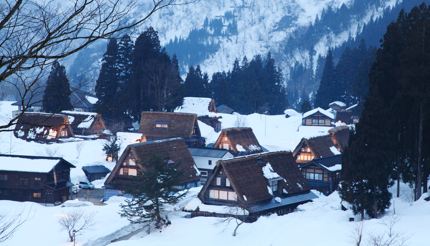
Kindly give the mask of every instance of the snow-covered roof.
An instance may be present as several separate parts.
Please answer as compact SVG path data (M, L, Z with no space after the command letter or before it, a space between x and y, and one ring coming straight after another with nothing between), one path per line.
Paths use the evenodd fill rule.
M336 164L330 167L323 166L327 169L327 170L332 172L341 171L342 169L342 164Z
M206 157L217 158L222 158L229 153L229 151L224 149L205 148L189 148L189 150L192 156Z
M334 155L338 155L342 153L334 146L332 146L331 145L330 150Z
M28 172L48 173L62 160L61 158L45 157L47 158L39 157L33 157L35 158L24 156L12 156L2 155L0 158L0 171L7 171Z
M286 109L284 112L285 115L294 116L294 115L298 115L299 114L296 110L292 109Z
M210 114L209 107L212 100L211 98L197 97L186 97L183 99L183 103L181 107L176 108L175 112L192 113L194 113L200 116Z
M344 102L338 101L334 101L330 103L329 102L329 106L334 105L336 105L340 107L346 107L346 104Z
M358 102L357 104L355 104L345 109L347 111L349 111L357 107L358 106Z
M97 113L92 112L74 111L69 111L65 110L61 112L67 115L68 115L70 125L71 124L73 124L74 127L86 129L90 128L96 118L97 114ZM76 117L80 118L79 119L79 122L77 122L74 124Z
M335 118L334 114L330 112L319 107L316 108L304 113L303 116L303 118L305 118L318 112L332 119L336 119Z
M89 103L90 102L92 104L96 104L98 102L98 98L91 96L86 95L85 97Z
M269 180L272 179L277 179L282 177L276 172L274 170L269 162L263 167L262 168L263 174L265 178Z

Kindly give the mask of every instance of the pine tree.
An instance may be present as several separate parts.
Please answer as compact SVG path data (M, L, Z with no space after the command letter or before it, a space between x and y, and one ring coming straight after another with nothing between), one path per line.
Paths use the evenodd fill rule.
M185 196L186 192L177 190L181 173L177 171L177 164L165 161L157 156L153 156L145 165L148 165L144 172L139 173L139 174L132 186L129 187L125 190L134 197L124 202L126 203L121 205L121 216L125 217L133 223L147 223L145 222L155 223L156 228L160 229L161 227L170 223L164 213L164 208L166 204L176 204L181 198Z
M333 62L333 58L332 51L330 50L326 58L322 78L316 96L315 102L315 106L324 108L328 107L329 103L333 101L337 97L334 94L336 82L335 67Z
M200 66L197 66L195 69L193 66L189 66L189 71L183 85L184 96L187 97L207 97L209 96L208 87L208 78L207 74L203 74L201 71Z
M109 120L117 119L122 117L122 111L119 107L118 102L118 67L117 63L118 51L117 40L111 38L107 46L107 49L103 57L102 64L99 76L96 82L95 92L98 99L96 106L96 110Z
M116 64L117 68L117 77L118 81L117 96L117 102L120 112L126 112L128 108L129 97L127 89L130 85L130 82L132 74L132 58L133 54L134 44L129 35L125 35L118 41L118 51Z
M300 112L304 113L309 111L313 108L312 107L308 98L309 97L302 97L302 100L300 104Z
M58 113L64 110L69 110L74 109L70 101L71 90L70 89L69 82L66 75L65 67L61 65L56 61L52 65L52 69L49 76L47 80L47 84L44 92L42 104L44 112L54 113Z

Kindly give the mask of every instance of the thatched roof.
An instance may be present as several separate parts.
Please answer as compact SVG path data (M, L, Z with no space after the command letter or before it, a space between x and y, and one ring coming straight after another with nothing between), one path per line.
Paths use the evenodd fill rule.
M293 152L295 157L300 151L302 147L306 146L310 147L311 151L315 156L315 158L323 158L333 156L338 154L344 151L344 150L348 145L350 130L349 132L349 127L345 126L339 126L341 127L336 127L329 130L329 135L320 136L307 139L305 138L302 139Z
M248 207L257 204L270 201L276 197L286 197L308 192L309 190L307 183L295 162L291 152L275 152L250 155L227 160L221 160L217 162L217 166L207 182L204 186L199 194L199 198L203 201L205 200L205 193L213 182L220 170L226 175L238 197L239 204L243 207ZM274 173L280 177L278 184L278 194L271 194L268 190L268 178L265 169L269 166Z
M14 132L17 137L30 140L38 140L47 139L50 129L55 129L59 128L63 126L69 128L70 128L68 118L66 115L60 114L42 113L30 112L26 112L19 117L17 122L15 128Z
M231 147L230 151L238 153L242 152L247 153L256 153L264 151L262 147L259 143L251 128L247 127L236 127L234 128L227 128L223 129L214 145L214 148L223 148L223 144L225 140L229 140L228 141Z
M184 113L162 112L142 112L141 116L140 129L141 134L149 140L154 139L162 139L179 137L186 138L191 137L195 134L200 137L200 132L198 127L197 118L197 114ZM160 123L169 125L167 128L157 128L156 125Z
M179 182L182 184L198 181L199 179L194 161L183 139L177 138L169 139L145 142L128 145L119 159L116 165L112 171L105 184L115 186L117 180L119 179L118 174L122 164L131 153L136 160L137 167L141 170L150 166L152 164L148 162L155 156L164 159L162 160L172 161L178 165L177 169L183 175Z

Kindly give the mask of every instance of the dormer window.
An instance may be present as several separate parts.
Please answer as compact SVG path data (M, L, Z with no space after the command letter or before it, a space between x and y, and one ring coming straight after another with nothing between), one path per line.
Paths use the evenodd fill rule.
M274 193L278 191L278 185L280 180L281 182L282 178L273 178L268 180L269 186L273 194Z
M278 185L281 180L283 180L283 179L273 168L270 163L266 163L262 168L262 171L264 176L267 180L269 193L272 195L276 192L278 191Z
M155 128L158 128L165 129L169 128L169 126L167 122L163 121L157 121L155 124Z

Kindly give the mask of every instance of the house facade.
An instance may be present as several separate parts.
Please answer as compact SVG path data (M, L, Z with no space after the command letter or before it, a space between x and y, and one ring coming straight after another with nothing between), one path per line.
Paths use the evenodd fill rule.
M342 155L334 155L334 156L323 158L314 159L300 167L302 173L308 182L309 187L324 193L325 194L329 194L336 190L338 186L340 179L340 175L342 167Z
M200 173L200 183L202 184L206 183L207 179L212 173L218 161L223 160L230 159L234 157L228 150L221 149L207 148L188 148Z
M44 142L55 141L62 138L66 138L73 137L74 135L67 116L62 114L41 113L31 112L26 112L19 117L15 126L14 133L15 137L30 141Z
M322 126L329 127L333 125L333 121L335 120L335 115L332 113L328 111L321 108L316 108L314 109L309 111L303 114L302 119L302 125L305 126Z
M155 157L163 159L166 164L171 163L176 163L178 166L178 170L181 174L180 182L177 186L183 189L197 186L199 182L198 172L193 159L184 140L179 138L174 138L172 139L167 139L154 141L150 141L128 145L117 162L111 173L106 180L105 185L107 188L125 191L129 187L133 185L138 175L140 175L145 172L145 169L151 167L151 159Z
M104 121L101 115L97 113L90 112L74 111L62 111L62 114L68 115L69 122L73 131L74 135L81 135L85 136L92 135L100 136L106 133L106 126Z
M205 139L201 135L200 129L198 123L196 114L185 113L161 112L141 112L140 133L142 133L142 140L143 142L147 141L182 137L189 147L205 147Z
M296 165L291 152L274 152L270 153L263 153L234 158L227 160L220 160L209 179L203 187L198 196L204 204L237 207L244 209L250 217L255 218L261 215L273 213L284 214L292 211L300 204L310 201L317 197L310 190L305 179Z
M264 151L263 147L259 143L251 128L247 127L236 127L234 128L227 128L222 130L219 136L214 145L214 148L220 149L224 149L228 150L235 156L239 156L251 154L256 153L260 153Z
M27 156L11 155L0 155L0 200L29 201L43 203L52 203L63 202L69 199L69 190L71 185L70 180L70 169L75 167L73 165L61 158L53 157Z

